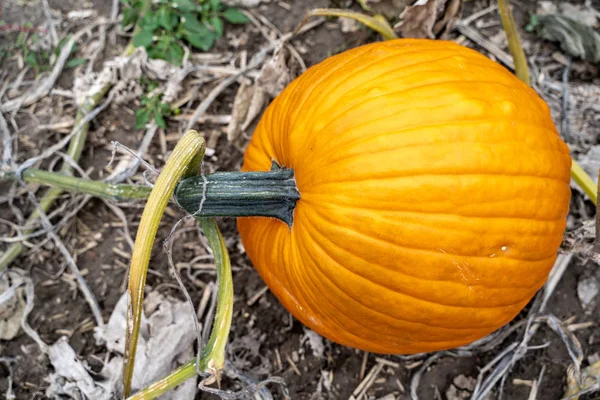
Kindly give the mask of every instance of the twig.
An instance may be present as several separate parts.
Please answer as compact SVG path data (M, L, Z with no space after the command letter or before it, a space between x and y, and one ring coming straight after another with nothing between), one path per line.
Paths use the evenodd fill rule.
M563 72L562 79L562 109L561 128L561 132L563 137L565 141L570 141L570 136L568 122L568 116L569 94L569 86L568 84L570 71L572 62L572 57L568 56L566 65Z
M384 364L377 362L371 369L367 375L355 389L352 394L349 400L361 400L365 396L367 392L373 384L379 374L383 368Z
M112 20L116 20L118 16L119 9L119 5L120 1L118 0L113 0L111 8L110 19Z
M131 250L133 250L134 242L131 236L127 219L125 214L122 209L117 206L109 201L103 199L104 204L110 209L111 209L116 216L122 221L123 225L124 236Z
M156 124L152 123L145 133L139 146L135 153L134 153L129 149L121 145L117 142L113 142L113 155L117 147L123 147L131 156L127 159L120 161L113 172L105 179L105 181L114 183L123 181L136 173L140 163L143 163L145 167L156 173L158 172L149 164L145 162L142 158L150 145L156 133L158 128Z
M65 259L72 275L74 276L83 295L88 303L96 321L96 325L101 329L104 327L104 323L99 306L95 297L89 288L86 282L81 275L80 271L67 248L62 241L54 231L52 225L45 212L37 201L32 191L27 189L30 202L34 205L37 210L43 226L48 230L48 234L53 240L55 244ZM23 187L27 188L27 184L21 180L19 182Z
M92 74L95 61L98 57L103 51L105 47L106 39L106 28L105 24L100 26L99 38L97 46L93 53L90 57L86 69L86 74Z
M26 302L23 314L21 320L21 326L23 330L40 348L43 353L47 353L47 345L42 341L37 332L32 329L28 323L27 319L34 306L34 285L31 279L25 273L18 269L13 269L7 272L12 282L12 287L15 291L16 295L16 289L21 286L25 286L25 296Z
M12 364L16 363L16 359L8 357L0 357L0 363L3 363L6 367L8 371L9 375L7 379L8 379L7 388L5 395L6 400L12 400L16 399L13 389L13 377L14 379Z
M31 105L47 95L54 86L56 81L62 72L64 66L70 54L75 43L89 30L102 23L109 23L107 22L102 22L100 23L96 23L90 27L90 25L77 32L66 42L62 48L50 74L44 81L39 84L34 86L33 90L17 98L8 101L0 105L0 112L13 112L21 107Z
M81 120L68 135L64 137L57 143L43 151L40 155L30 158L21 164L17 170L17 176L20 176L24 170L31 167L36 163L55 154L58 151L68 144L75 136L81 133L84 128L88 125L90 121L94 119L99 113L105 109L112 100L113 94L111 93L105 101L84 116Z
M242 75L248 71L254 68L260 64L258 61L255 65L250 66L234 75L231 76L225 79L218 85L210 91L210 92L205 98L198 106L191 117L186 126L185 131L189 131L194 126L196 122L206 111L215 99L228 87L236 81Z
M560 281L563 275L571 261L574 255L573 253L569 253L565 254L559 254L551 271L548 278L543 290L543 297L542 302L540 306L540 312L544 312L548 301L553 293L556 287Z
M538 379L533 381L533 384L531 390L529 394L528 400L536 400L539 388L540 388L543 377L545 370L545 365L543 365L538 376Z
M197 366L199 366L201 357L201 353L203 346L202 333L202 329L198 319L194 304L177 270L173 261L172 251L174 240L174 234L180 223L187 219L190 216L185 216L178 221L172 228L167 238L163 243L163 249L167 255L168 263L177 282L181 291L186 299L187 303L190 305L192 317L195 326L197 341L197 355L196 353Z
M47 0L43 0L42 3L42 8L44 15L48 22L49 29L50 35L52 42L52 46L55 47L58 45L59 41L52 17L49 5Z
M487 39L476 30L471 27L460 22L456 24L456 29L462 34L491 53L500 61L508 67L514 70L515 66L513 61L510 55L505 52L492 42Z
M428 358L414 375L411 380L410 392L411 400L419 400L417 392L421 377L432 364L437 360L443 356L447 352L437 352L432 355Z
M492 4L492 5L473 14L461 20L462 25L469 25L469 24L485 15L486 15L496 10L499 7L495 4Z
M108 105L112 99L112 94L111 93L104 103L84 115L80 112L77 117L78 122L70 134L66 136L56 144L47 149L40 155L29 159L19 166L16 172L19 180L24 170L41 160L51 156L65 146L70 140L68 155L74 161L79 159L85 138L81 136L86 136L90 121ZM21 243L15 243L8 248L0 257L0 270L7 266L23 252L24 248ZM61 188L51 188L40 201L41 210L47 211L62 192ZM34 211L30 216L26 222L29 224L38 219L38 212ZM64 173L70 174L71 170L68 164L65 164L62 169Z
M191 130L197 120L203 115L218 95L241 76L262 64L266 57L266 54L276 48L282 45L293 36L303 33L321 24L324 21L316 21L313 23L307 23L295 32L284 35L277 41L274 41L265 48L255 55L246 68L241 70L235 74L225 79L211 91L196 109L186 126L185 131Z
M7 123L1 111L0 114L0 135L2 139L3 150L2 159L2 165L0 165L0 175L8 169L12 167L12 139Z

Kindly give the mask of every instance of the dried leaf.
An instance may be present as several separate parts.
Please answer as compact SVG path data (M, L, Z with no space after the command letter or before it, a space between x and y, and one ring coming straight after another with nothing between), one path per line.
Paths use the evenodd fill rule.
M403 38L424 38L435 39L433 28L437 18L437 12L439 0L426 0L426 2L417 2L417 4L412 6L406 7L400 16L402 22L397 26L397 30ZM440 0L443 2L446 0Z
M446 392L446 398L449 400L460 400L469 399L472 393L475 388L477 381L474 377L468 377L464 375L459 375L454 378L452 383Z
M434 39L444 35L451 30L458 19L462 8L462 0L419 0L414 5L406 7L400 16L401 22L395 26L396 31L403 37L408 38L425 38Z
M232 119L227 128L227 138L229 142L233 141L238 138L242 131L241 127L247 115L253 93L256 88L245 80L243 80L237 92L233 103L231 115Z
M564 397L573 400L578 400L580 395L584 393L589 393L600 390L600 361L596 361L595 363L585 368L581 372L581 382L579 382L573 368L569 368L567 377L568 389Z
M600 284L597 279L593 276L588 276L580 279L577 286L577 293L583 309L588 314L592 312L595 307L598 294L600 291Z
M325 351L325 346L324 341L322 336L315 332L309 329L305 328L304 330L305 332L303 337L301 338L300 343L302 345L307 342L312 350L312 355L318 358L322 358Z
M559 42L560 46L564 51L572 56L596 63L600 63L600 34L590 27L584 24L565 16L556 14L550 15L538 15L534 17L534 21L530 26L535 29L540 36L547 40Z
M595 10L591 5L586 3L582 4L572 4L568 2L561 2L556 4L551 1L539 1L536 14L539 16L542 15L550 15L559 14L570 18L584 25L591 27L597 27L600 16L600 12Z
M118 393L115 387L115 379L110 383L106 381L95 381L78 358L75 352L68 342L66 337L62 337L53 345L48 348L48 357L55 371L46 379L51 383L46 390L46 395L50 398L59 398L82 399L87 398L101 400L109 400L115 397Z
M242 125L242 131L246 131L251 124L252 124L256 117L260 115L262 111L264 106L268 103L269 99L268 95L260 86L256 85L255 87L256 89L253 94L251 99L246 117Z
M164 376L193 357L193 347L196 336L193 320L193 314L188 303L179 301L162 295L157 292L151 292L144 301L144 312L142 316L139 340L137 346L137 357L132 386L134 390L142 388ZM116 377L115 381L121 390L121 383L123 360L122 354L125 348L125 335L127 315L127 302L128 296L126 292L119 300L104 329L95 332L97 342L104 342L108 350L116 354L102 370L102 375L112 382ZM174 390L172 397L162 398L194 399L196 391L195 381L191 379L182 384Z
M280 48L269 60L264 63L256 82L264 91L273 97L277 96L291 81L292 78L286 62L286 52L284 48Z
M253 122L262 112L264 107L270 99L276 97L291 81L294 75L291 69L288 65L287 54L284 47L280 47L275 53L263 66L255 83L251 85L244 83L239 88L234 101L232 113L232 120L227 129L227 137L230 142L235 141Z
M451 0L447 2L444 12L442 16L435 24L433 28L433 32L438 38L442 38L453 29L456 23L460 18L462 10L463 0Z
M18 288L21 282L12 282L10 274L4 273L0 279L0 340L12 340L19 332L25 308L25 302L22 293L22 289Z

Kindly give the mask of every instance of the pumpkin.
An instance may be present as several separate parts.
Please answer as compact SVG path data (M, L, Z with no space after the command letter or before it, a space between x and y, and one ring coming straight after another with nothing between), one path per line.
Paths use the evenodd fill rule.
M511 321L543 285L553 265L563 237L571 194L569 185L571 160L567 145L560 139L544 101L506 69L475 51L450 42L419 39L401 39L360 46L331 57L314 66L297 78L269 105L255 131L244 156L243 171L268 171L273 161L294 171L300 198L294 211L292 226L268 217L239 217L238 227L247 255L272 292L291 313L306 326L334 342L371 352L407 354L454 348L478 340Z

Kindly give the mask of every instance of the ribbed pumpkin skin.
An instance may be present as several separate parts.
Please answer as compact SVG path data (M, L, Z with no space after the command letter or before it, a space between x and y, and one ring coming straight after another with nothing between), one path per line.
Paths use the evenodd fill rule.
M362 46L324 60L293 81L270 105L259 124L246 151L243 171L267 171L273 161L294 170L301 197L294 212L293 227L269 218L239 218L238 227L249 258L276 297L299 321L334 342L372 352L405 354L446 349L464 345L491 333L513 319L545 282L563 237L570 198L570 158L568 148L558 135L546 104L537 94L502 67L481 54L451 42L401 39Z

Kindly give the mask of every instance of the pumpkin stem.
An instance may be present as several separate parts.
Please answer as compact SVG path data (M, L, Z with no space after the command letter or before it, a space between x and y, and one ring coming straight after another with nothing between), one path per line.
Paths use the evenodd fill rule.
M271 171L265 172L219 172L204 176L195 176L182 180L175 191L175 200L180 207L196 217L209 216L239 217L260 216L276 218L291 226L293 222L293 213L296 203L300 197L294 178L293 170L282 168L274 162Z

